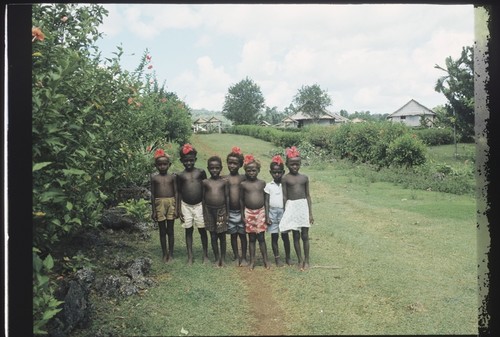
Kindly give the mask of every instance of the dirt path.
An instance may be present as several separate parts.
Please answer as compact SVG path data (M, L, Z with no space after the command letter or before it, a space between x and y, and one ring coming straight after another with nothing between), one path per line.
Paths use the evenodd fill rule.
M269 278L268 273L272 273L272 270L266 270L259 265L255 270L250 271L246 268L239 268L240 277L245 280L249 290L247 294L250 307L250 311L252 318L248 322L254 322L251 335L287 335L287 329L283 320L285 316L278 304L275 298L276 294L269 282Z
M269 273L272 273L272 270L267 270L259 265L252 272L245 267L239 268L238 274L248 287L248 302L250 305L250 314L253 316L247 320L252 323L252 331L248 334L257 336L268 335L287 335L287 328L283 320L285 316L278 304L275 298L276 294L269 282ZM193 144L199 153L213 153L215 152L210 143L203 141L195 134L193 137ZM219 154L224 161L226 154Z

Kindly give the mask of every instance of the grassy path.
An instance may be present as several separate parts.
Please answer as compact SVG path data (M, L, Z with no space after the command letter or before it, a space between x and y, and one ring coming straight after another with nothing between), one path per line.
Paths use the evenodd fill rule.
M294 267L264 269L258 251L256 268L250 271L230 263L231 249L228 242L228 266L223 269L201 264L201 246L198 233L194 235L194 265L187 267L184 234L179 222L175 223L175 261L170 264L162 264L158 235L155 230L148 241L124 242L124 235L117 232L111 235L123 247L112 255L146 256L152 259L151 277L155 278L156 286L121 301L105 300L97 304L97 318L92 328L73 337L94 336L105 327L116 335L164 336L287 335L374 335L477 334L477 293L475 201L472 197L425 191L409 190L390 184L370 181L369 177L358 177L335 166L322 165L322 169L304 166L301 171L309 176L315 223L310 231L312 269L302 273ZM206 169L206 159L215 153L224 159L232 146L240 146L244 154L253 153L262 163L260 179L270 180L267 166L276 148L272 144L244 136L211 134L193 136L192 143L199 152L196 166ZM171 171L180 171L183 166L176 162ZM269 234L267 237L268 255L272 256ZM221 174L228 174L226 167ZM282 241L279 248L283 255Z

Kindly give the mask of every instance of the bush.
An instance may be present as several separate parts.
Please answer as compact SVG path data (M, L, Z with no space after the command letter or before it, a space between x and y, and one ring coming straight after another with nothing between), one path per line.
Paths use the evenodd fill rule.
M393 165L406 167L410 167L423 164L425 163L426 159L425 152L426 154L426 147L424 143L414 135L404 134L393 141L388 147L387 152L388 161Z
M453 131L449 128L425 128L421 129L415 129L414 132L425 144L429 146L439 145L454 144L454 138Z

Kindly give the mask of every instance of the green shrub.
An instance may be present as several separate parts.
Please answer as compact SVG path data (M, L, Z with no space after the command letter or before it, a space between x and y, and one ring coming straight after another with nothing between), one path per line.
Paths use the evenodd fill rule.
M55 299L53 295L54 291L53 287L50 281L49 275L54 265L54 262L50 254L43 259L39 257L40 250L36 248L33 248L33 300L33 334L48 334L44 329L46 325L62 308L58 307L64 302Z
M454 138L453 131L449 128L424 128L420 129L415 129L414 132L425 144L429 146L439 145L454 144Z
M151 206L150 202L143 199L130 199L126 201L120 203L116 206L123 209L127 212L125 213L130 216L139 222L148 221L150 217L151 211Z
M388 160L391 164L397 166L410 167L423 164L426 160L426 147L421 140L414 135L404 134L393 141L389 146L387 150L387 154Z

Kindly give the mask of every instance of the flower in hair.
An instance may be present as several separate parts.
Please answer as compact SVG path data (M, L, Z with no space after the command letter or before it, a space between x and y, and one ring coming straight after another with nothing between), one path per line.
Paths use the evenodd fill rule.
M238 155L242 154L242 152L240 148L236 146L234 146L233 148L232 146L231 152Z
M253 155L251 154L247 154L246 156L245 154L244 161L244 165L246 165L254 161L255 161L255 159Z
M271 162L280 165L284 163L283 160L279 154L274 156L273 155Z
M294 146L291 147L286 149L286 154L287 158L292 158L299 157L300 155L300 154L296 147Z
M160 157L167 157L168 159L168 155L165 153L163 149L157 149L154 154L154 158L156 159Z
M183 154L187 154L193 150L193 148L191 144L187 143L188 144L184 144L182 150Z

